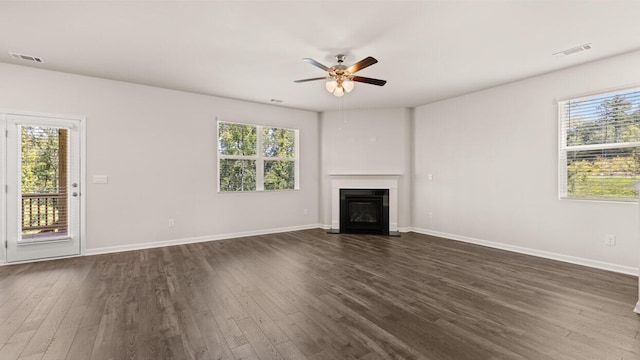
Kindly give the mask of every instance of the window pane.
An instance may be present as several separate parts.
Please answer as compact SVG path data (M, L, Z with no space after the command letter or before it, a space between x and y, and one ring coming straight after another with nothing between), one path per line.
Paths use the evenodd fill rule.
M295 161L282 161L266 160L264 164L264 186L265 190L277 190L294 189L295 183Z
M568 151L567 156L567 196L574 198L591 198L624 199L635 200L638 196L636 190L628 186L633 182L640 179L640 149L634 148L582 151Z
M286 158L295 158L295 130L276 128L263 128L263 156L269 157Z
M256 191L256 160L220 159L220 191Z
M68 172L67 154L68 144L68 129L49 127L21 126L21 153L22 229L22 240L33 238L44 240L47 236L66 235L68 228L67 192Z
M218 132L219 154L226 155L234 155L255 156L257 151L257 141L256 143L257 132L256 127L252 125L238 124L219 122L218 127Z
M636 142L640 141L640 90L635 89L570 100L564 104L564 126L566 130L567 146Z

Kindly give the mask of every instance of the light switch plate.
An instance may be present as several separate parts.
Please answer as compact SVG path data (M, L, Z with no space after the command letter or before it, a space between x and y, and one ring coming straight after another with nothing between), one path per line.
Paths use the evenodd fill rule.
M108 176L104 175L94 175L92 179L92 182L95 184L108 184Z

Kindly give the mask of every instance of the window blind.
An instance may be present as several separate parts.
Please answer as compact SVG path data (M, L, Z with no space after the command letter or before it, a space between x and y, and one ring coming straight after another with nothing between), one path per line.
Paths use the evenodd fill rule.
M630 187L631 183L640 179L640 88L635 88L565 100L559 103L560 122L559 181L559 192L561 198L633 201L637 199L637 192Z

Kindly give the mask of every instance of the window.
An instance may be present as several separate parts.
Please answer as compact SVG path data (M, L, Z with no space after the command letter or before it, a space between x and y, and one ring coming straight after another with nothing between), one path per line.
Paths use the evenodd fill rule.
M559 102L560 132L559 167L559 188L560 198L632 201L637 200L637 192L629 185L640 178L640 88L636 88L566 100Z
M226 192L276 190L285 190L298 189L298 130L227 122L218 122L218 191Z

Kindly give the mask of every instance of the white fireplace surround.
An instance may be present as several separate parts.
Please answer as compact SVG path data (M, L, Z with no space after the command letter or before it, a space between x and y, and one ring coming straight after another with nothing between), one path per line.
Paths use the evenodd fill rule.
M398 182L400 175L394 174L330 174L331 182L331 224L332 230L339 230L340 224L340 189L389 189L389 232L398 232Z

